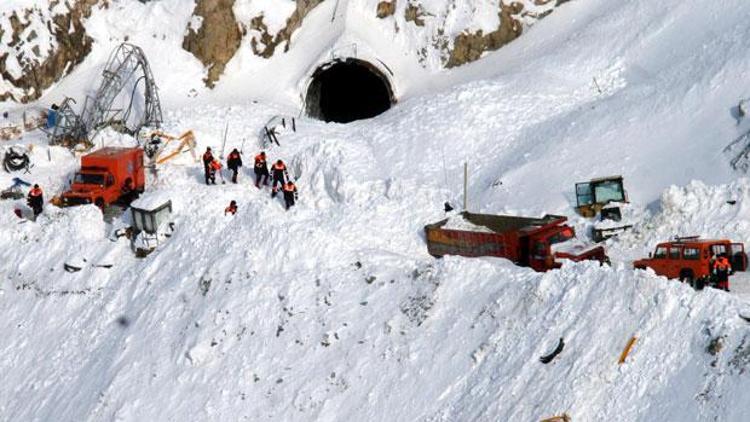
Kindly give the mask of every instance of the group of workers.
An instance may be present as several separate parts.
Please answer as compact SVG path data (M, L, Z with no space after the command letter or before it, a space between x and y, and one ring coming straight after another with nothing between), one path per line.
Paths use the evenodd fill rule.
M289 176L286 164L280 159L271 165L271 171L269 171L266 155L264 151L262 151L254 157L255 187L261 189L261 183L264 187L269 185L269 177L271 180L271 197L275 198L279 191L282 191L286 209L288 210L294 205L297 198L297 188ZM204 168L205 183L208 185L212 184L216 184L216 173L221 174L222 163L214 157L211 148L208 146L202 157ZM241 154L235 147L227 158L227 168L232 172L231 183L237 183L238 179L239 170L243 165ZM238 209L236 201L233 200L225 210L225 214L235 215Z

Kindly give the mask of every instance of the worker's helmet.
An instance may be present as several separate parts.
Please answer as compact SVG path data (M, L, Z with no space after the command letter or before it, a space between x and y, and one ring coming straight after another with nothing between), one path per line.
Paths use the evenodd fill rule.
M33 188L34 187L36 189L40 188L39 187L39 185L38 184L34 184Z
M211 147L207 147L207 151L211 151Z
M265 155L266 155L264 151L261 151L260 154L260 156L265 157Z
M283 162L280 158L278 161L277 159L277 164L283 164Z
M236 202L235 200L231 200L230 202L230 206L236 206Z

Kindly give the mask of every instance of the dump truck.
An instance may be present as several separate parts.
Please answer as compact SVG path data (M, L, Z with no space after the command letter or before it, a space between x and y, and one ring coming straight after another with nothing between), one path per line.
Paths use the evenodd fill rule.
M604 263L609 261L603 247L586 245L576 239L574 229L565 223L568 219L564 216L546 215L541 218L479 214L466 212L424 227L429 251L432 256L457 255L469 257L490 256L506 258L521 266L528 267L541 272L560 267L565 260L573 261L594 260Z
M678 279L700 290L705 286L711 284L712 265L715 257L724 253L728 258L732 267L733 271L746 271L748 261L743 243L733 241L726 239L701 239L698 235L688 237L678 237L673 241L659 243L653 253L649 253L649 257L634 261L633 265L635 269L643 269L650 268L658 275L664 276L670 279Z
M139 148L106 147L81 157L81 169L76 172L69 189L61 195L59 201L61 206L70 206L88 204L94 204L102 208L119 201L125 201L133 199L143 192L145 187L144 157L143 150Z

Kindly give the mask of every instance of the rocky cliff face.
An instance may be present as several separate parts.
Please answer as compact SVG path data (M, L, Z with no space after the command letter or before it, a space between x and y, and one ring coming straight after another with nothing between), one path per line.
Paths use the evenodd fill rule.
M99 3L106 7L106 1L96 0L58 0L50 2L48 7L33 6L0 16L0 96L0 101L9 100L20 102L28 102L39 98L43 91L72 70L74 66L82 61L90 51L92 40L86 33L83 23L90 15L93 7Z
M386 37L393 38L395 47L415 55L424 68L433 71L460 66L479 59L488 52L496 50L518 38L526 28L553 12L555 8L568 0L340 0L336 3L339 17L348 16L345 9L354 10L357 21L351 25L374 25ZM67 74L90 53L92 40L86 32L85 22L95 8L108 8L110 0L27 0L29 5L0 8L0 100L27 102L37 99L47 88ZM326 0L190 0L187 5L194 4L193 16L186 28L176 29L184 32L182 47L194 55L206 68L205 84L211 88L220 79L228 63L242 47L261 59L281 55L293 48L292 37L304 24L308 15ZM127 3L134 0L117 0L121 10L127 11Z
M183 42L183 48L191 53L207 67L208 73L204 81L211 88L224 72L225 66L234 55L240 46L242 35L233 10L235 0L198 0L195 9L194 14Z
M571 0L492 0L481 2L469 0L448 0L442 3L428 2L417 0L385 0L378 3L375 14L379 19L394 19L396 31L403 29L411 33L418 45L417 50L420 61L426 67L431 65L429 58L437 53L440 67L451 68L478 60L487 52L496 50L518 38L526 28L553 12L556 7ZM495 21L486 17L496 17Z

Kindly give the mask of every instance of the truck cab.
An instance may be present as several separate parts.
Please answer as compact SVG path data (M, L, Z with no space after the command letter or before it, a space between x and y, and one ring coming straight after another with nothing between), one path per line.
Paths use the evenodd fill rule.
M561 267L565 260L575 262L587 260L594 260L604 263L608 261L604 248L600 246L592 246L577 239L573 228L567 225L552 226L547 230L535 233L530 236L530 253L529 266L538 271L542 271Z
M70 206L88 204L94 204L102 208L121 200L133 199L145 189L145 175L143 161L143 150L139 148L123 148L107 147L81 157L81 169L75 173L70 188L62 194L62 206Z
M733 242L726 239L714 240L695 237L678 238L674 241L659 243L652 254L647 258L635 261L633 264L636 269L652 268L656 274L672 279L678 279L700 289L710 281L712 265L715 257L725 253L731 264L733 271L745 271L747 267L747 259L743 243Z

